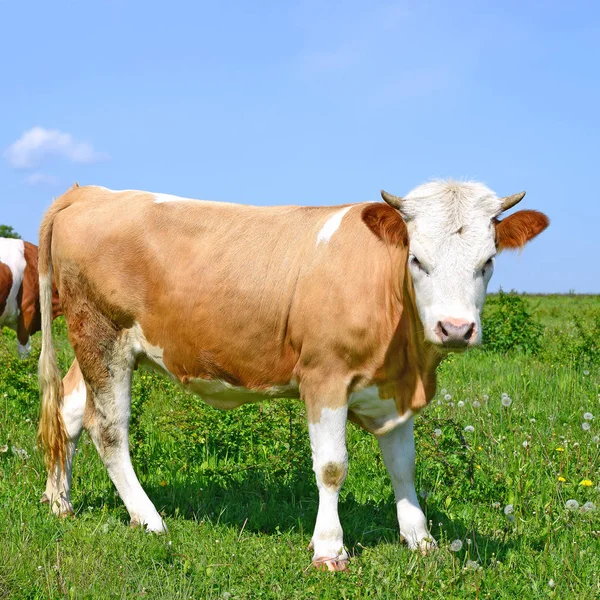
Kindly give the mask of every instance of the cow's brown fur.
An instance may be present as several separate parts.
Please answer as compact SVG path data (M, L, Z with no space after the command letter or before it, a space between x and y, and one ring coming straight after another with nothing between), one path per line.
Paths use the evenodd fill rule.
M0 262L0 316L4 312L9 295L12 287L13 281L12 272L8 265Z
M366 206L362 212L362 219L372 232L385 243L400 247L408 247L408 234L406 225L397 210L386 204L378 203L373 203Z
M549 218L543 213L533 210L521 210L510 215L502 220L495 220L496 242L499 251L507 249L519 249L549 226Z

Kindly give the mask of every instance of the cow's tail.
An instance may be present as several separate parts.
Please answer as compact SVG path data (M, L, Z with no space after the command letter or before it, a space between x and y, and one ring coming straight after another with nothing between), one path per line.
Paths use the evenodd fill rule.
M48 210L41 224L38 255L39 285L42 332L42 345L38 368L41 406L38 433L38 441L44 452L46 464L50 471L56 465L64 472L68 437L61 411L63 396L62 379L52 338L53 298L52 238L54 221L58 213L72 204L76 197L71 190L57 199Z

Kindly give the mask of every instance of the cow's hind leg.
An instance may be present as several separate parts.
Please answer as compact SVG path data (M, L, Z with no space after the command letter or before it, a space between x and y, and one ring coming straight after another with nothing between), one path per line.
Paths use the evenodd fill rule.
M150 531L161 532L167 530L163 520L141 486L133 469L130 456L128 435L131 403L131 377L136 358L134 347L135 343L129 330L118 327L86 299L82 300L71 296L68 289L64 289L63 294L69 334L87 389L84 425L95 445L114 484L130 515L132 525L144 525Z
M397 508L397 513L401 535L411 549L419 549L423 552L438 546L428 530L425 516L420 507L414 486L415 453L413 423L413 418L403 424L398 426L390 432L378 438L384 461L393 484Z
M76 359L63 380L64 395L61 410L62 419L67 433L67 444L64 471L57 465L49 471L47 480L46 489L40 502L49 502L54 513L58 515L72 514L73 510L70 497L73 458L80 435L83 428L84 414L86 403L86 385Z
M94 381L97 375L92 368L92 381L88 381L89 397L85 425L103 461L114 484L130 515L132 525L144 525L148 530L159 533L166 531L166 525L143 489L134 471L130 457L128 436L131 401L131 381L134 359L131 346L127 341L121 340L110 354L109 367L105 363L106 359L95 365L96 369L102 372L100 378ZM127 338L126 332L122 332L122 338Z
M311 543L314 553L312 561L316 567L326 568L331 571L344 570L347 566L348 556L343 543L343 533L338 514L338 499L341 488L347 474L348 462L346 439L347 408L345 391L333 396L326 391L317 390L309 395L305 394L314 472L316 477L319 494L318 512L314 532Z

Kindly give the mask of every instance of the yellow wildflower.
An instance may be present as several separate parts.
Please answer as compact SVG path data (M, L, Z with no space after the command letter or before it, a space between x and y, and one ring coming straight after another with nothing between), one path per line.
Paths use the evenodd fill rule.
M564 477L560 476L558 478L559 483L560 482L566 482L566 479Z
M477 469L481 469L481 466L479 465L475 465ZM590 484L591 486L591 483Z
M163 481L160 481L159 485L163 487L167 486L168 484L169 483L165 480L161 480Z
M564 452L564 448L562 447L557 447L556 450L558 452Z
M591 480L587 479L583 479L579 484L580 486L591 487L593 484Z

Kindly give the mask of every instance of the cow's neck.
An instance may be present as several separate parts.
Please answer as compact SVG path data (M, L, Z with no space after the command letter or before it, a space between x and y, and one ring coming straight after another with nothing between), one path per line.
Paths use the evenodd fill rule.
M399 271L403 275L397 282L397 288L393 293L396 316L394 333L386 354L384 370L386 382L379 386L382 397L394 397L399 414L404 414L409 408L414 413L419 412L434 396L436 388L436 369L442 357L424 337L422 324L419 318L412 279L406 264L406 254L404 254L404 262Z

